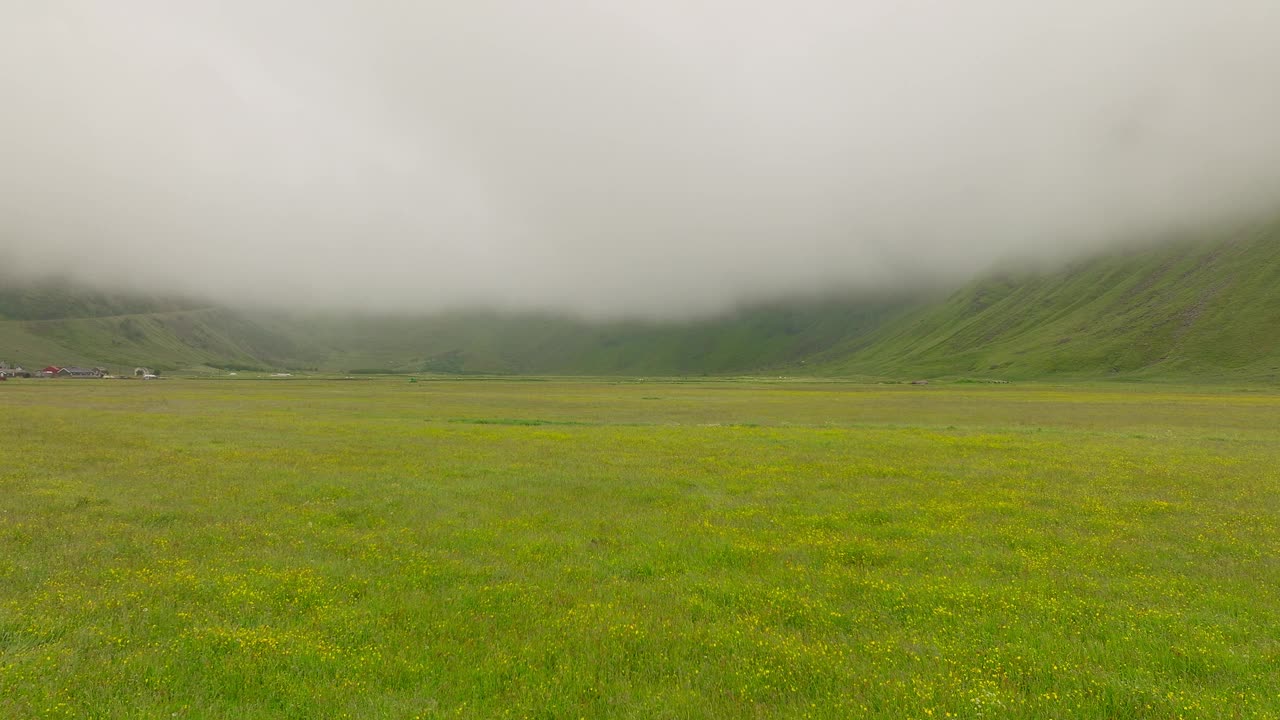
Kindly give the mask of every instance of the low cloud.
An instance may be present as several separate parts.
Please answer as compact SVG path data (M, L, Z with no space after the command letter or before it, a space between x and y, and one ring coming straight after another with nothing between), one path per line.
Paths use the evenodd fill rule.
M0 264L24 274L56 273L100 284L286 306L424 311L474 304L598 315L688 316L753 302L824 291L873 292L919 284L953 283L1008 260L1047 263L1095 250L1280 212L1280 7L1274 0L1076 0L1072 1L804 0L792 3L716 0L472 0L465 2L46 0L0 2Z

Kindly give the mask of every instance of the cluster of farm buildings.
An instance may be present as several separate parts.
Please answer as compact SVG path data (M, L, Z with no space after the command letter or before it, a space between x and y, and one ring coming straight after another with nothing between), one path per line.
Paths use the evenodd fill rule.
M15 378L103 378L112 377L105 368L98 367L90 368L71 366L57 366L51 365L37 371L26 370L20 366L10 366L6 363L0 361L0 381ZM157 373L149 368L139 367L134 370L133 376L144 379L152 379L159 377Z

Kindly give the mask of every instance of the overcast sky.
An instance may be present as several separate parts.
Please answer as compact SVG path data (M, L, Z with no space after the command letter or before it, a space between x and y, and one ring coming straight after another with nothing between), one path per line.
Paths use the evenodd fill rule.
M798 293L957 281L1010 258L1044 263L1102 247L1280 211L1280 3L1275 0L420 0L0 0L0 265L27 273L56 272L114 285L207 295L219 300L418 310L478 303L601 314L688 315Z

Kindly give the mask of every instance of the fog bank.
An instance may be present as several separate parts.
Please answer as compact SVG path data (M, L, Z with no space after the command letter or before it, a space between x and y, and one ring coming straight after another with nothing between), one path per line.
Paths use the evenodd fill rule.
M298 307L429 310L476 304L599 315L688 316L781 297L834 289L874 291L960 280L1010 258L1038 263L1280 210L1280 4L1272 0L1080 0L939 2L920 0L649 0L469 0L463 3L317 0L113 0L0 0L0 265L23 274L58 273L111 286Z

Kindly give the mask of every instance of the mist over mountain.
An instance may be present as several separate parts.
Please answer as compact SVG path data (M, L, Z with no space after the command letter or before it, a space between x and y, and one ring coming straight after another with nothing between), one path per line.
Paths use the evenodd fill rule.
M1002 273L985 277L954 292L845 297L759 304L707 319L585 321L550 312L454 311L426 315L349 312L247 311L166 298L104 293L65 283L0 283L0 359L30 367L70 363L128 370L138 365L188 373L297 370L360 375L397 373L669 376L736 375L830 375L864 379L971 378L1026 380L1049 378L1107 378L1275 383L1280 376L1280 221L1186 242L1101 255L1050 271Z
M474 306L604 317L689 318L782 299L959 284L995 265L1053 266L1085 254L1270 216L1280 204L1280 7L1271 0L1138 0L919 2L806 0L787 4L717 0L380 3L345 0L49 2L0 2L0 255L10 276L56 274L98 286L291 308L429 311Z

